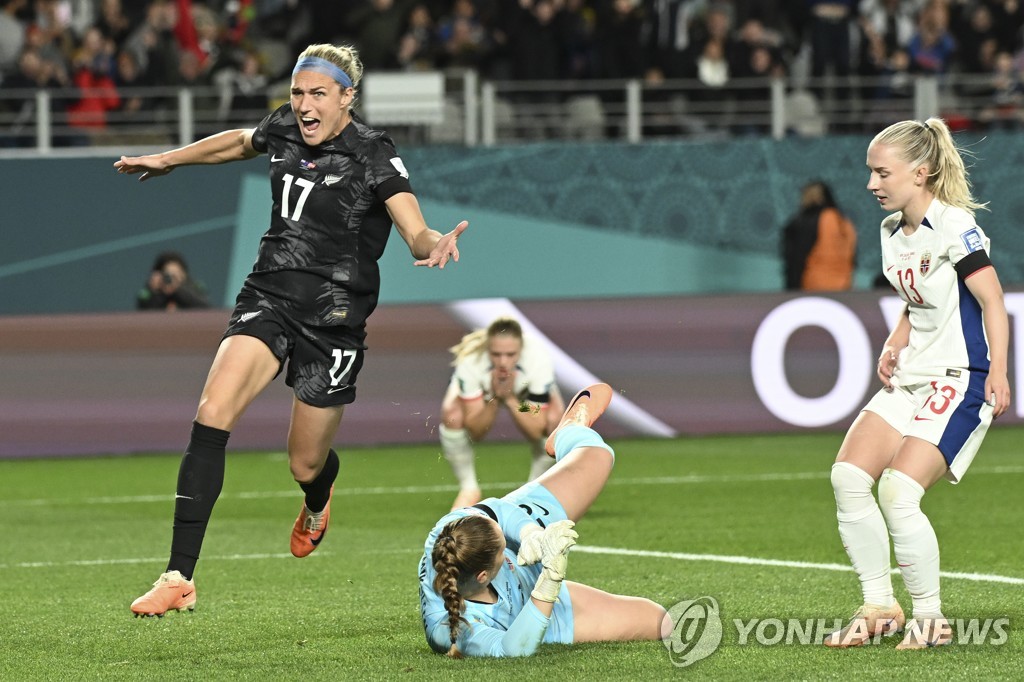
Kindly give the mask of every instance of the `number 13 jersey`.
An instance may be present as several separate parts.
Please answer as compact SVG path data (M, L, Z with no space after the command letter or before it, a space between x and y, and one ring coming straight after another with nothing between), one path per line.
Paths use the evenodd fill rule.
M970 276L992 265L989 256L989 240L968 211L933 200L920 226L911 234L905 234L902 213L891 214L881 223L881 247L884 274L897 293L908 305L911 330L908 347L900 353L896 376L900 384L909 385L959 369L987 372L989 367L988 346L984 330L980 305L964 283Z

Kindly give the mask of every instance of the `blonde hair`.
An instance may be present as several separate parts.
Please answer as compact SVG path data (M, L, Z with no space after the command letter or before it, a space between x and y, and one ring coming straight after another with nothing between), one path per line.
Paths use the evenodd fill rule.
M973 215L975 210L988 207L986 203L979 203L973 198L966 168L961 155L966 152L957 147L947 126L942 119L932 117L923 122L906 120L891 125L876 135L870 145L881 144L897 150L898 156L916 168L923 165L928 168L927 187L939 201L947 205L960 208Z
M433 585L435 592L441 596L448 614L451 646L446 655L453 658L462 658L456 643L462 623L469 624L462 615L465 604L458 587L467 585L481 571L486 571L493 565L501 544L492 524L483 516L465 516L449 523L442 529L433 547L431 561L437 574Z
M507 335L522 341L523 337L522 327L516 320L506 317L496 318L486 329L480 329L463 336L460 342L449 349L454 356L452 367L467 357L484 352L489 340L500 335Z
M328 60L344 71L352 81L353 87L357 89L363 73L363 66L359 58L357 50L353 47L347 45L337 46L330 44L313 44L306 47L298 57L296 62L306 57L316 57Z

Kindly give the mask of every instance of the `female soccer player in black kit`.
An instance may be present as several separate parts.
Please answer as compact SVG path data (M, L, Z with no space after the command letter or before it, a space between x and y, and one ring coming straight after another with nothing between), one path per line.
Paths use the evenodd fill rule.
M414 265L443 268L450 259L458 261L457 239L469 224L463 221L445 236L427 227L409 183L407 171L387 135L369 128L350 111L363 68L353 48L313 44L301 53L293 71L290 101L269 115L254 129L221 132L181 148L154 155L122 158L114 164L119 173L138 174L142 181L165 174L182 165L226 163L268 153L273 202L270 227L261 240L258 258L242 289L206 381L178 477L170 558L167 568L149 592L135 600L130 609L139 616L163 615L168 610L194 609L197 594L192 579L205 531L223 482L226 444L231 430L253 400L287 364L286 382L295 391L287 446L291 471L306 497L291 534L291 552L302 558L317 548L328 526L330 498L340 462L331 445L346 405L354 401L356 377L363 363L365 322L377 303L380 285L378 263L393 223L415 258Z

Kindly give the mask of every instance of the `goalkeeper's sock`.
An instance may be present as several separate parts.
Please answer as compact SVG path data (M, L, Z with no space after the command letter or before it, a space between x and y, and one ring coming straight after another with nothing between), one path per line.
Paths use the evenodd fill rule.
M531 481L538 477L554 465L556 460L547 455L545 448L546 437L542 437L536 440L530 442L532 461L528 480Z
M554 447L556 455L556 461L560 461L573 450L584 447L598 447L607 450L612 456L614 463L614 450L606 444L600 434L587 426L570 424L560 427L555 436Z
M472 444L467 431L463 428L455 429L440 425L439 430L441 446L444 456L451 466L461 490L478 490L479 486L475 471L475 455Z
M840 462L832 465L831 478L837 506L837 517L840 536L854 569L860 580L865 603L885 607L891 606L895 602L890 572L889 535L880 508L871 492L875 481L867 472L847 462Z
M308 483L298 483L305 494L305 505L310 512L317 513L323 511L330 499L331 489L338 475L340 467L339 457L333 449L329 449L325 463L321 471L313 481Z
M879 482L879 502L892 538L894 553L907 589L913 600L913 618L928 618L941 617L940 580L940 552L935 532L929 520L919 506L926 490L910 476L897 470L886 469Z
M178 570L187 581L192 578L212 511L223 485L226 455L226 445L231 432L193 422L191 437L180 464L175 498L174 521L170 558L167 571Z

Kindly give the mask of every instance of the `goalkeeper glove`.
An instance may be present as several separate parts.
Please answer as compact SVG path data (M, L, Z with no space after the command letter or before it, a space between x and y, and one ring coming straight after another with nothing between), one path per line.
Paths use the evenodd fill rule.
M535 524L529 524L520 531L520 540L521 544L517 557L518 565L528 565L543 561L546 556L552 556L565 553L574 544L578 534L573 530L574 522L570 520L566 520L553 523L545 529Z

